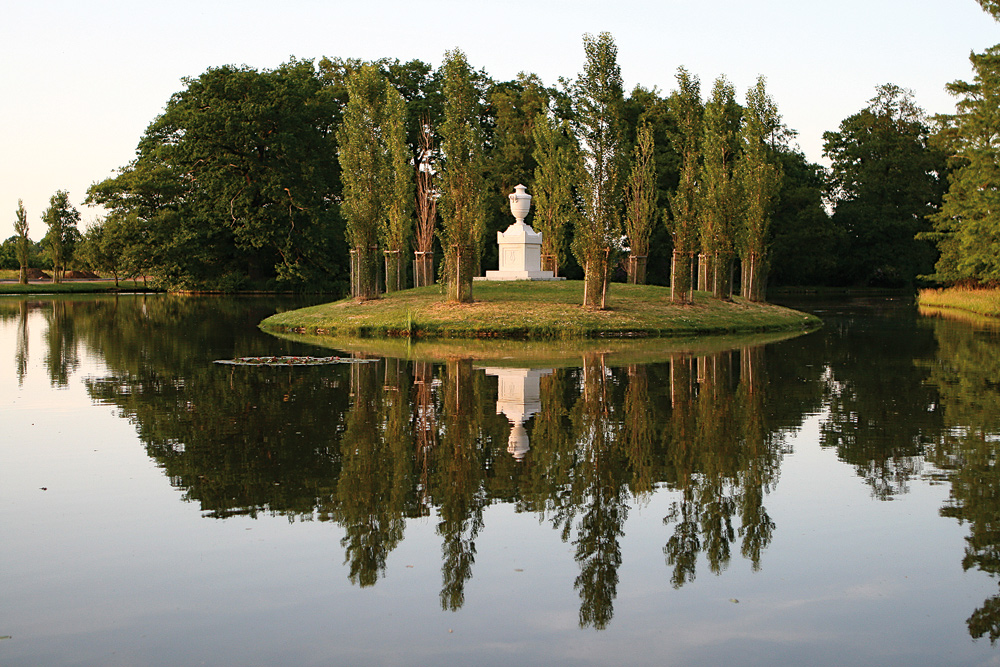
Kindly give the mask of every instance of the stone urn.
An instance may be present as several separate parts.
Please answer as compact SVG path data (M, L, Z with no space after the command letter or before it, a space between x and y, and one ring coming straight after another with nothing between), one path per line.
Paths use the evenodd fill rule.
M518 184L515 188L515 192L508 195L510 203L510 208L513 215L518 223L523 223L530 210L532 196L527 194L525 185Z

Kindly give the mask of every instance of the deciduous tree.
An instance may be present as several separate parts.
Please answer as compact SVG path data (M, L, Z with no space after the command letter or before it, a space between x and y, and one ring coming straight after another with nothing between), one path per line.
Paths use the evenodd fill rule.
M742 274L741 288L743 297L751 301L764 301L768 268L768 247L772 210L781 186L782 173L775 156L775 140L781 129L780 117L775 104L766 91L764 77L759 77L756 85L747 92L740 137L742 153L736 167L736 178L740 194L742 217L740 251Z
M948 281L971 279L984 282L1000 280L1000 148L996 139L1000 134L1000 44L970 57L975 74L972 82L957 81L947 85L948 91L959 98L956 115L940 117L942 130L937 137L955 167L949 178L950 184L939 212L931 216L935 233L924 235L937 242L941 253L936 265L935 278Z
M17 238L16 247L16 255L19 266L19 284L27 284L27 273L30 245L30 239L28 235L29 227L26 210L23 205L23 201L19 199L14 226L14 230Z
M651 128L644 124L638 130L636 143L633 153L632 166L626 188L626 203L625 228L630 252L627 267L628 282L634 284L646 284L646 267L649 251L649 241L656 216L655 170L653 136Z
M444 274L449 299L458 302L472 302L472 281L482 240L485 220L484 210L485 184L483 161L483 136L480 121L480 100L473 82L473 73L463 52L457 49L446 52L443 66L444 110L444 121L440 128L442 139L443 165L441 202L442 206L442 220L441 239L445 254Z
M945 167L943 156L929 145L930 129L925 114L913 101L912 92L891 84L879 86L866 108L842 121L838 131L824 133L824 153L832 162L829 198L834 206L834 223L844 231L848 241L842 266L845 282L864 285L899 285L912 283L918 275L931 272L935 259L933 246L925 240L917 240L914 236L931 228L925 216L934 213L941 200Z
M582 190L586 213L576 230L572 249L585 270L584 306L604 309L610 273L611 254L620 241L622 197L627 161L623 121L624 103L621 74L617 59L617 48L610 33L605 32L595 36L584 34L585 63L583 72L573 87L576 133L581 143L585 175Z
M672 142L681 156L681 172L676 191L670 197L670 226L673 237L674 247L671 265L671 277L672 299L675 303L691 303L693 298L692 261L698 239L698 212L697 195L700 149L704 109L701 100L699 79L680 67L677 74L678 89L668 99L669 108L676 124L671 136Z
M738 137L742 111L736 102L734 88L723 76L715 81L711 98L705 106L702 143L703 161L699 186L699 208L702 255L699 265L699 277L704 276L705 282L700 288L711 290L716 298L730 299L732 264L735 251L736 212L736 193L733 172L739 148Z
M574 188L580 181L582 171L579 148L567 121L558 122L544 114L539 114L533 126L534 156L537 165L534 171L533 227L542 234L541 269L553 272L557 277L564 260L565 248L570 229L580 217L574 201Z
M64 190L58 190L50 199L50 205L43 214L42 219L48 230L45 239L47 250L53 266L52 283L61 283L66 264L79 233L77 226L80 220L80 213L69 201L68 192Z

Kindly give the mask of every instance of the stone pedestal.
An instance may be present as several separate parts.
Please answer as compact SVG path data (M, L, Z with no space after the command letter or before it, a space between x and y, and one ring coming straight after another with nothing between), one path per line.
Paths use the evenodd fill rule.
M486 374L498 377L499 382L498 387L497 414L504 414L512 425L507 451L517 460L523 459L529 449L528 436L523 424L541 409L540 384L541 377L551 374L553 369L534 369L486 367Z
M542 235L523 222L530 209L531 196L526 193L525 185L518 185L510 196L511 210L517 221L505 231L496 235L499 248L499 270L486 272L486 276L475 280L503 281L524 280L562 280L549 271L542 271L541 266L541 255Z

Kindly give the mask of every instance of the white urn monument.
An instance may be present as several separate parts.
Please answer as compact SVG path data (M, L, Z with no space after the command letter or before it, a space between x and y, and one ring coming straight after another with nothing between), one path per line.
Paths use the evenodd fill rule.
M511 211L516 220L506 231L497 233L497 240L499 247L499 270L486 272L486 276L476 280L504 281L519 280L561 280L550 271L541 271L541 255L542 235L524 222L530 210L532 197L526 191L526 186L518 184L515 188L515 192L508 195Z

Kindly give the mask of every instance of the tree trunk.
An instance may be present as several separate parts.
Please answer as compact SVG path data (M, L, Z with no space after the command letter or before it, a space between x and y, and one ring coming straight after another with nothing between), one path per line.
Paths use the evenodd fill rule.
M414 287L421 287L434 284L433 257L433 252L414 251Z
M627 265L628 281L631 284L646 284L646 270L648 257L645 255L634 255L630 254Z
M732 285L733 263L732 257L723 255L718 255L713 264L714 273L713 286L713 295L717 298L727 301L731 301L732 295Z
M351 296L360 300L375 299L378 294L378 276L376 255L377 247L373 246L369 247L359 246L351 250Z
M693 282L692 278L693 262L693 253L685 251L674 250L672 258L671 273L671 297L674 304L689 304L693 302Z
M608 273L608 261L609 249L603 249L592 259L586 262L584 281L584 306L599 309L604 309L606 304L606 297Z
M702 252L698 256L698 274L697 289L701 291L714 291L714 280L713 282L715 262L714 264L712 254Z
M403 290L405 281L401 251L397 250L389 250L384 251L385 259L385 293Z
M551 271L555 277L558 277L558 265L555 254L541 254L541 271Z
M19 272L19 284L24 285L28 284L27 274L27 270L26 266L22 265Z
M448 263L447 290L449 300L461 303L471 303L473 299L472 289L474 266L474 254L471 246L465 245L452 246L451 259Z
M766 257L752 250L742 260L742 295L748 300L754 302L764 301L766 289L767 273Z

